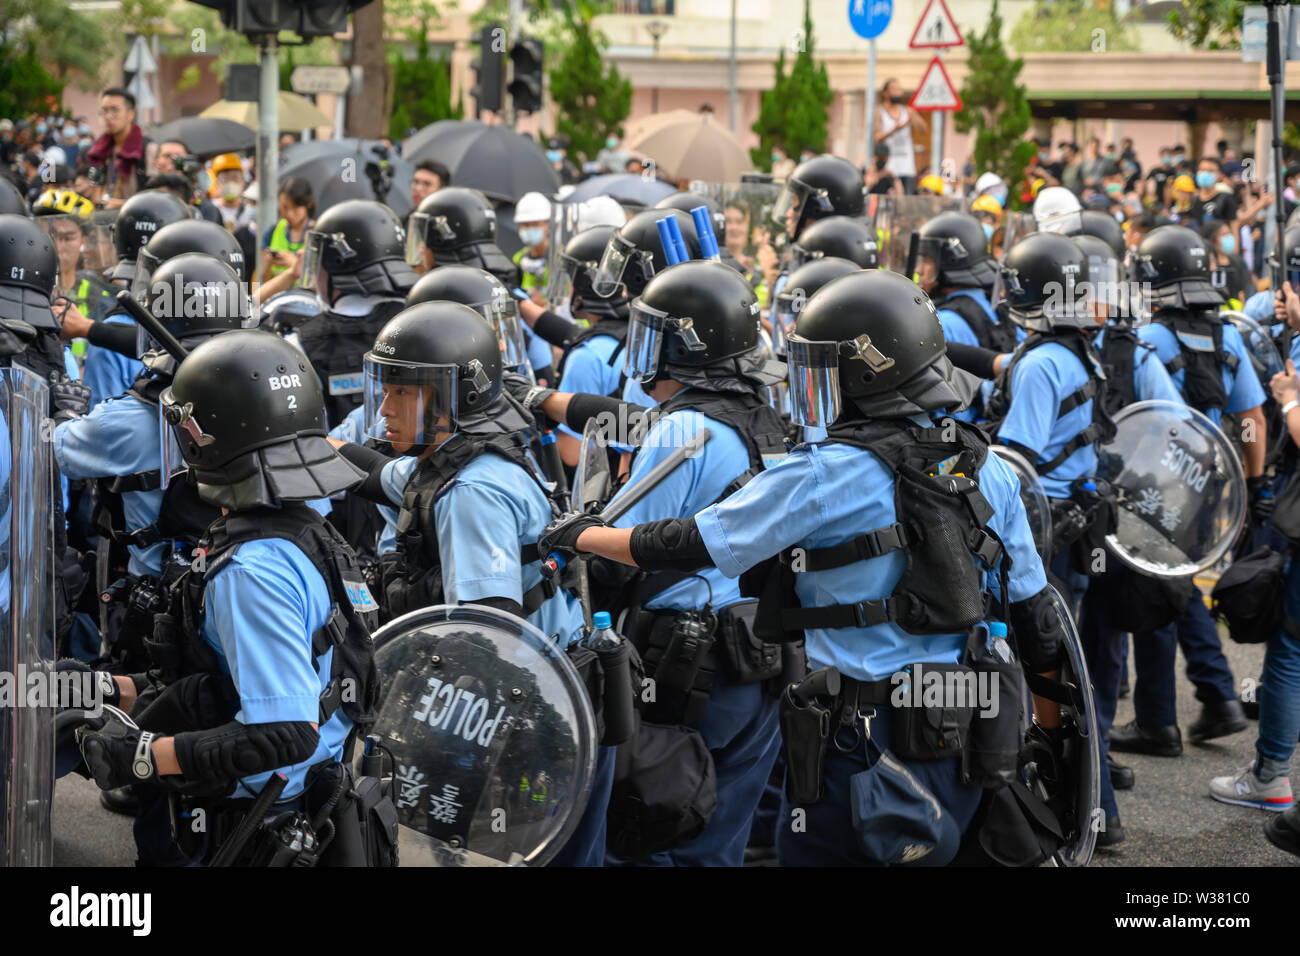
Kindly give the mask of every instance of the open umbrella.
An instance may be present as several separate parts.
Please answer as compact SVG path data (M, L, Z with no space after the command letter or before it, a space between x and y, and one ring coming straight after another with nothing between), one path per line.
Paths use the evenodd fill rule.
M300 95L281 90L278 94L278 119L279 131L299 133L308 128L331 127L334 121L322 113L311 101ZM259 111L257 102L230 101L222 99L214 103L199 114L203 118L215 118L231 120L255 131L258 127Z
M294 143L281 153L278 177L282 183L288 176L299 176L306 179L312 186L318 216L328 208L346 199L378 199L386 203L400 218L405 219L413 209L410 197L413 169L412 163L388 151L386 157L380 152L382 145L377 140L339 139ZM391 183L384 198L377 194L376 185L382 187L386 180ZM385 161L391 177L384 173Z
M653 158L659 168L674 178L720 182L734 182L753 167L748 151L730 131L716 122L711 115L681 111L674 111L661 117L651 117L636 126L623 143L626 148Z
M648 179L637 173L616 173L599 175L581 182L563 200L567 203L582 202L597 196L606 195L621 200L632 200L648 206L677 191L673 185L654 179Z
M489 126L476 120L443 120L422 129L403 142L403 157L414 165L428 158L440 162L451 172L452 184L477 189L496 201L512 203L528 192L535 191L551 197L561 186L557 174L536 142L504 126Z
M224 153L236 153L255 149L256 133L246 125L227 119L195 116L181 118L152 128L148 132L149 138L155 142L180 142L193 155L205 160Z

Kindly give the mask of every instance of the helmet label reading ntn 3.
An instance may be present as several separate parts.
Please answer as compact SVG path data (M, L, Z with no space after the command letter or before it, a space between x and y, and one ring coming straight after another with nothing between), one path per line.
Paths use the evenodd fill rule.
M364 377L362 372L353 372L351 373L342 373L330 376L328 382L328 390L330 395L344 395L362 393L364 386Z

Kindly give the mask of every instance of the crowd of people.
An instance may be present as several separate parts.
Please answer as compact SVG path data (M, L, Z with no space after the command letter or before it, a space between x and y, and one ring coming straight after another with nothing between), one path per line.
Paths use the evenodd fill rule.
M1116 794L1137 784L1110 751L1180 756L1174 657L1181 646L1202 710L1187 736L1197 743L1259 727L1254 762L1206 784L1215 800L1273 811L1266 838L1300 856L1300 817L1288 777L1300 727L1300 569L1281 558L1300 537L1299 420L1300 224L1271 240L1263 223L1275 200L1294 206L1300 165L1289 166L1282 198L1261 191L1248 156L1195 157L1172 145L1145 174L1130 143L1042 144L1022 183L968 167L956 183L915 168L911 111L895 79L882 87L873 162L774 149L772 175L737 184L685 184L652 205L607 194L562 208L582 177L646 168L614 135L581 167L558 136L541 145L563 187L513 202L518 251L504 252L497 206L435 159L415 163L405 221L379 201L352 199L317 209L322 183L283 177L273 212L256 209L251 161L229 152L199 163L184 142L147 142L125 89L100 95L102 130L54 115L0 123L0 310L5 369L27 368L47 384L54 440L0 461L48 451L65 490L55 516L57 668L97 675L112 711L61 726L59 770L95 780L106 808L131 816L141 864L392 865L399 823L444 854L568 865L736 865L774 855L783 865L1081 864L1126 842ZM1242 704L1212 616L1190 579L1144 577L1128 562L1096 562L1123 514L1168 543L1204 516L1143 510L1100 474L1119 412L1140 401L1159 401L1240 463L1245 531L1214 555L1271 562L1273 614L1254 715ZM397 676L376 665L371 633L413 611L468 605L532 625L582 672L601 737L530 752L527 734L546 721L509 709L535 689L421 663L417 690L388 695ZM931 667L993 688L994 700L932 703L896 693ZM609 521L565 493L596 461L611 472L603 506L656 476ZM462 817L449 776L502 798L514 829ZM931 195L921 220L891 224L874 198ZM467 753L502 720L514 720L512 748ZM534 820L569 814L563 840L532 844ZM1135 721L1112 727L1131 659ZM575 806L566 758L595 752ZM475 698L499 716L457 740ZM1286 284L1272 289L1265 252L1278 241ZM214 823L201 835L172 826L201 807ZM1027 225L1011 229L1013 195L1030 206ZM623 422L593 450L592 422ZM265 822L250 842L242 824L255 805ZM885 254L897 242L911 247L906 265Z

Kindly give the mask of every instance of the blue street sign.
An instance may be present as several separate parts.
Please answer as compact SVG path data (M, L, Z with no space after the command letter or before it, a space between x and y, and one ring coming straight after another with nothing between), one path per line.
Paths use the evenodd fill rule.
M873 39L882 34L889 24L893 10L893 0L849 0L848 11L850 26L860 36L867 39Z

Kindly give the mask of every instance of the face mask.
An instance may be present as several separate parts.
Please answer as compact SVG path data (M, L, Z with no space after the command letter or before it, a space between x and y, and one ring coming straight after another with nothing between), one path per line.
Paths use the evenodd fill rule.
M41 123L36 126L35 130L36 134L41 136L45 135L47 131L47 126L43 123Z
M989 193L994 198L1005 208L1008 194L1008 189L1004 186L996 188Z
M528 227L520 230L519 235L524 244L530 247L536 246L542 241L545 236L545 232L543 227Z
M1174 163L1179 163L1183 162L1185 158L1185 154L1174 154L1173 159Z
M892 102L897 105L903 104L907 102L907 97L900 95L892 97Z
M1121 194L1123 190L1122 184L1110 183L1111 184L1106 184L1105 189L1106 194L1113 197Z
M1219 245L1222 252L1227 253L1231 253L1235 252L1236 245L1234 236L1228 234L1221 237L1219 241Z
M88 124L81 124L78 128L78 133L82 136L88 136L91 134L91 130Z
M610 149L614 149L617 145L618 141L615 137L608 137L605 142L605 146Z
M1215 182L1215 176L1212 172L1206 171L1197 171L1195 178L1196 185L1200 188L1209 188L1213 186Z
M780 163L783 157L778 153L774 151L771 154L770 158L773 163Z
M1168 155L1164 155L1162 158L1162 163L1164 166L1168 166L1172 165L1172 157Z
M198 189L203 193L209 193L212 185L211 176L206 170L202 170L198 175L197 180Z
M1125 161L1123 164L1124 171L1130 174L1136 171L1136 166L1133 162L1129 161Z
M548 160L553 163L560 162L563 156L562 150L548 150L546 154Z
M1043 150L1038 153L1039 161L1044 163L1050 160L1050 152Z
M992 224L986 222L982 222L981 225L987 239L991 241L995 230Z
M1114 160L1116 157L1115 151L1110 151L1105 154L1106 159Z

